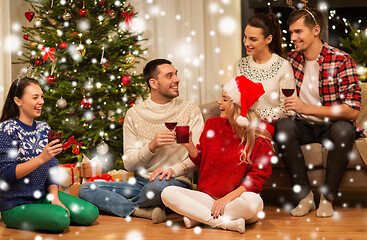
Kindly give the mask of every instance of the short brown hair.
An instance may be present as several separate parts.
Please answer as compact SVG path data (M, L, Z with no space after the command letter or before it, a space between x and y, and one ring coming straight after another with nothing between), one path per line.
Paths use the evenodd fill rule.
M319 38L320 36L323 28L324 22L323 13L316 9L307 9L309 10L303 9L298 9L300 10L293 11L290 15L287 21L287 24L290 25L292 24L301 18L304 18L304 24L310 29L315 28L316 24L320 26L320 31Z

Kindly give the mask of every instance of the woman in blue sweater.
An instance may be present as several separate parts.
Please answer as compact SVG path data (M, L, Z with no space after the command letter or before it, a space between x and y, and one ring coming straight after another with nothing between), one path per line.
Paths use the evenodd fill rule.
M72 196L58 191L57 176L58 160L54 157L62 151L62 145L59 139L49 142L47 136L50 129L47 123L33 120L41 115L41 110L44 103L43 94L37 80L30 78L22 78L13 82L5 102L0 120L0 208L2 219L8 227L24 229L35 231L44 230L56 232L61 232L68 228L70 222L81 225L91 225L98 217L98 210L94 205Z

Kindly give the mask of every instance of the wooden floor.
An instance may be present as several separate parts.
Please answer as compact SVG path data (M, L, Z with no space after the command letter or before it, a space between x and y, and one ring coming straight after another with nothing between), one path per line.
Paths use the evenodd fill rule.
M138 218L127 219L106 215L101 215L94 225L88 227L70 226L68 230L61 234L56 234L38 233L12 229L5 227L4 223L0 221L0 240L19 240L17 239L26 240L80 239L93 240L91 239L105 240L128 240L173 239L209 239L213 240L240 239L279 239L290 240L313 239L317 240L356 239L360 240L367 239L367 208L350 208L336 207L337 214L330 218L317 218L314 211L307 216L298 218L290 216L288 211L272 206L267 206L264 211L266 216L255 224L246 226L246 231L243 235L236 232L213 229L207 226L201 226L200 228L186 229L183 224L181 217L175 214L169 214L167 222L159 224L154 224L149 220Z

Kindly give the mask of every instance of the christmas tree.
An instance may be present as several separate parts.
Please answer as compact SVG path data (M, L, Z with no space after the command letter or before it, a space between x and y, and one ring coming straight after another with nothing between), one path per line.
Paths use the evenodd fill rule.
M25 50L18 63L29 63L39 80L44 93L45 102L41 119L49 124L52 130L63 132L64 147L71 146L56 157L63 163L80 161L84 153L89 159L96 157L110 167L114 164L122 168L123 134L123 121L126 111L135 104L136 98L147 95L147 90L142 75L135 72L134 65L139 62L144 50L141 46L142 38L140 34L133 31L135 10L132 5L125 1L111 0L24 0L30 4L30 10L24 14L28 21L35 23L33 27L23 27Z
M365 32L357 28L352 26L346 19L345 21L344 19L345 25L349 27L348 36L345 38L339 38L342 48L346 50L354 60L356 62L357 66L357 71L359 78L359 80L363 81L367 81L367 70L366 66L367 62L367 36Z

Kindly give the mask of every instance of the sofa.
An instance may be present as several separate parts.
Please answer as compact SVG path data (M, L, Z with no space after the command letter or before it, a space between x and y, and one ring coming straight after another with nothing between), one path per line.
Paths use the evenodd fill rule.
M360 138L355 141L351 158L341 183L340 189L359 189L363 188L367 189L367 138ZM326 162L328 151L320 143L313 143L302 146L302 151L304 155L305 161L308 168L308 173L311 186L317 188L324 182ZM277 158L272 158L273 170L271 177L267 181L264 188L277 188L275 189L284 188L291 188L291 182L287 171L281 159ZM367 83L361 83L362 93L362 104L361 109L357 123L358 125L367 129ZM200 106L205 121L206 120L211 117L220 115L220 111L217 102L205 104ZM275 156L277 156L276 149L275 151Z

